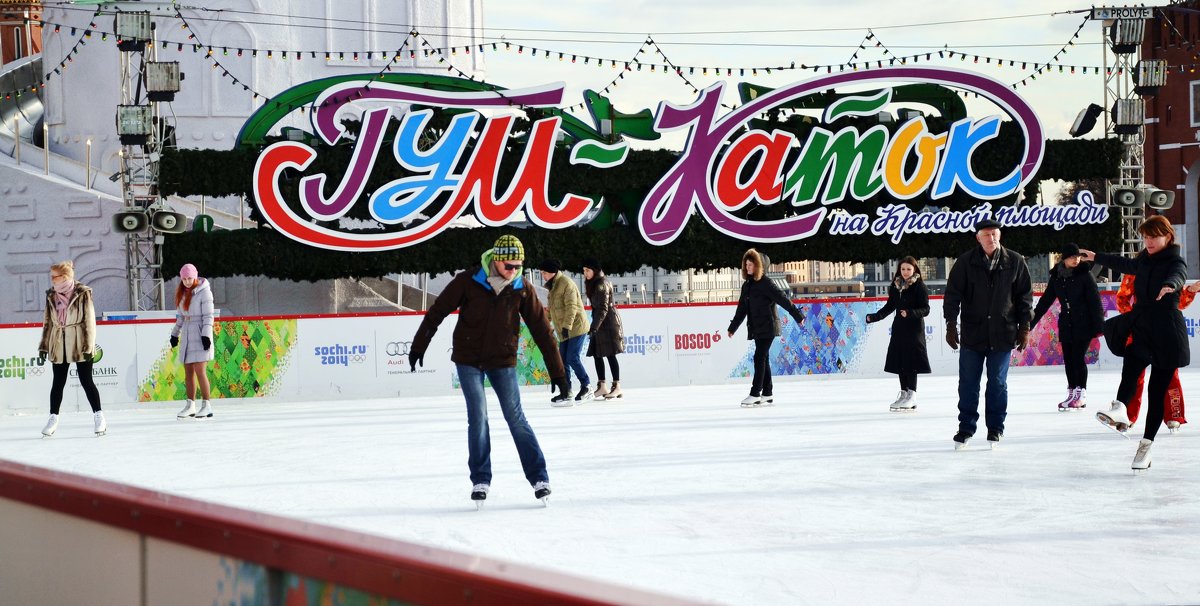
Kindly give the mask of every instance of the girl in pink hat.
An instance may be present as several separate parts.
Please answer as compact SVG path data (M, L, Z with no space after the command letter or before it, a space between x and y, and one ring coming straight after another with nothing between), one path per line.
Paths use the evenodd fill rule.
M215 358L212 344L214 309L212 292L208 281L198 277L198 269L193 264L186 264L180 270L180 282L176 290L175 298L177 309L176 321L171 333L170 341L171 347L179 347L178 358L184 365L187 402L177 416L179 419L194 418L211 418L213 414L209 399L210 387L207 375L207 363ZM202 400L198 411L195 404L195 394L198 383Z

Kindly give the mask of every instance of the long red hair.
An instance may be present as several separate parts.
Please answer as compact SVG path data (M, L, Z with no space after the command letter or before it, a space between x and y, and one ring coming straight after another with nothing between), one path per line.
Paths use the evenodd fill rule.
M177 309L185 309L189 308L195 287L199 285L201 279L197 278L194 282L191 288L185 287L182 280L178 283L175 295L175 301Z

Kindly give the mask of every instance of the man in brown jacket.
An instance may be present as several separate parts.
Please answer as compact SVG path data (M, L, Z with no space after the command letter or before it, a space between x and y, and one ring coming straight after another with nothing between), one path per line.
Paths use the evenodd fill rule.
M491 483L490 438L484 387L485 377L491 382L514 440L526 478L534 488L536 498L546 500L550 493L546 462L535 435L522 411L515 367L521 320L525 321L544 359L552 380L552 390L569 391L564 369L546 313L535 292L521 277L524 252L522 243L511 234L498 238L493 247L482 254L480 268L459 273L445 288L428 311L414 338L409 357L412 371L423 362L423 356L440 323L451 313L458 309L459 317L454 331L452 360L456 365L468 413L469 470L473 486L471 496L480 506L487 496Z

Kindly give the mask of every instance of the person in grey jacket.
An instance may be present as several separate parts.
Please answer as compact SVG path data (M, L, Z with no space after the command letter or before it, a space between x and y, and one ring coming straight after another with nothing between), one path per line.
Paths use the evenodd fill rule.
M193 264L185 264L180 270L180 282L176 290L175 300L177 308L176 321L171 333L170 342L172 348L179 347L178 358L185 368L185 384L187 400L184 408L177 414L177 418L211 418L213 413L210 403L210 386L207 374L207 363L215 358L212 344L214 312L213 297L209 281L198 277L198 270ZM198 384L202 400L198 411L195 405L195 397Z
M948 277L944 299L947 345L958 351L960 344L958 397L959 428L953 439L956 449L964 448L977 429L980 380L986 366L985 419L988 441L994 449L1003 435L1007 410L1007 373L1013 348L1023 351L1030 341L1030 323L1033 314L1032 286L1026 262L1022 255L1001 246L1001 225L990 219L976 223L976 240L980 245L956 259ZM961 340L958 324L961 311Z

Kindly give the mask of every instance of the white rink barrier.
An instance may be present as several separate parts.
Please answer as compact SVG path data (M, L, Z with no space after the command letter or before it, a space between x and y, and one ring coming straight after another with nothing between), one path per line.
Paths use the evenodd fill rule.
M213 341L217 351L209 372L215 398L266 398L288 400L409 397L452 394L458 390L457 374L449 358L456 314L444 321L415 374L409 370L408 350L423 314L404 313L345 316L298 316L219 319ZM748 383L753 344L745 338L745 326L730 339L725 332L736 307L732 303L620 306L627 351L620 356L622 383L630 387ZM779 381L804 380L811 376L882 377L892 319L867 326L864 316L882 307L883 299L803 300L799 305L808 320L800 327L780 310L784 333L774 343L771 354L772 373ZM105 406L140 406L183 399L183 370L168 343L171 321L140 320L99 323L97 341L103 353L94 366L94 377ZM0 413L45 411L52 378L48 364L39 365L35 352L40 335L40 325L0 325ZM1034 331L1035 344L1024 353L1014 353L1014 367L1060 365L1056 305ZM941 298L933 298L926 322L930 364L935 375L957 372L957 354L945 345ZM542 358L525 329L517 368L524 385L546 385L549 380ZM89 410L72 368L64 399L64 410ZM1102 367L1118 363L1097 338L1089 355L1089 363ZM1200 305L1185 311L1191 340L1200 324ZM1102 297L1109 314L1115 313L1112 292ZM595 382L592 362L585 359L585 367Z

